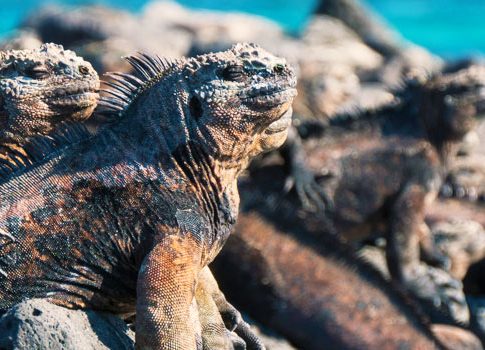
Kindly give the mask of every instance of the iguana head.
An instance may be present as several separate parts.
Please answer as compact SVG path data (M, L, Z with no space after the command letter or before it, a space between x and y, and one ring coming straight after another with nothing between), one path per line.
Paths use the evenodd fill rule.
M92 112L97 104L99 84L99 77L90 64L71 51L65 50L61 46L53 44L44 44L40 48L31 50L16 50L0 52L0 130L7 139L17 140L38 133L47 133L57 123L64 120L81 120L87 118Z
M421 90L422 97L421 98L423 102L421 108L426 121L429 125L429 127L438 129L445 140L441 141L460 141L467 133L473 129L477 118L485 116L485 66L475 64L455 72L441 74L431 78L422 85Z
M224 158L237 158L241 156L253 156L262 152L278 147L285 141L291 121L291 104L296 94L296 78L293 70L284 59L276 57L256 45L250 44L237 44L230 50L223 52L201 56L192 59L185 71L187 78L189 112L196 124L198 141L210 145L212 154Z

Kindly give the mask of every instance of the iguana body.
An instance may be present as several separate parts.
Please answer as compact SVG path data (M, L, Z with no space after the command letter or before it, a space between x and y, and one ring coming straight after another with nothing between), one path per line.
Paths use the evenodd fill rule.
M106 112L120 118L88 139L80 128L51 136L57 145L37 143L46 147L31 156L37 161L25 170L20 170L0 184L2 233L0 309L5 309L24 298L41 297L59 305L110 311L121 315L136 312L137 347L141 349L196 349L197 317L194 294L200 272L217 254L229 234L237 214L238 199L236 179L252 156L280 145L284 141L291 117L291 102L295 94L295 76L284 61L255 46L244 44L225 52L170 63L145 55L129 58L139 76L120 75L110 91L114 97L101 100Z
M485 67L480 65L472 65L453 72L439 74L432 77L417 76L406 80L402 87L392 92L394 97L378 107L364 108L354 106L346 113L336 115L323 122L305 119L299 122L299 133L293 131L283 150L291 171L300 200L308 207L318 205L325 196L319 196L319 187L315 185L312 174L305 171L305 154L302 148L300 137L321 139L334 159L351 152L355 148L360 149L370 142L374 144L393 138L428 142L435 148L440 157L445 170L455 155L461 141L474 126L476 117L482 115L485 110L485 96L482 91L485 86Z
M385 281L364 262L349 253L350 248L329 237L324 246L307 239L305 229L301 229L301 221L293 217L293 225L281 225L281 212L276 210L273 219L255 210L239 214L238 223L221 254L214 263L215 276L222 282L225 293L244 310L261 323L274 329L292 341L296 346L307 349L394 349L402 347L408 349L482 349L479 339L469 331L457 326L446 326L448 331L457 336L456 345L441 331L442 325L430 325L423 316L417 305L394 286Z
M39 49L10 51L3 52L2 91L4 98L4 138L2 144L2 160L12 162L12 167L27 155L16 153L32 136L48 134L60 124L67 121L72 122L81 121L89 117L97 103L99 83L99 77L90 64L70 51L54 44L44 44ZM203 344L209 348L222 348L221 345L227 345L229 341L240 342L226 329L219 313L219 308L228 313L228 307L232 317L239 314L225 299L210 273L203 273L204 277L199 285L196 296L202 296L196 305L201 313L199 318L202 325ZM247 341L247 335L240 329L245 326L240 317L228 325L231 330L235 328ZM213 293L224 302L217 305L211 300ZM205 284L208 284L212 293L208 294Z
M476 124L476 118L485 115L485 96L482 91L485 86L485 66L477 65L472 65L456 72L443 73L430 77L416 76L405 81L403 86L393 92L394 98L384 105L366 110L357 107L348 113L340 114L329 118L328 125L319 128L317 122L316 129L323 130L325 136L334 140L343 135L353 134L362 137L374 138L397 137L401 138L426 141L435 147L444 162L455 156L453 147L455 143L459 143L464 137ZM302 134L315 133L315 129L311 129L312 123L302 126Z

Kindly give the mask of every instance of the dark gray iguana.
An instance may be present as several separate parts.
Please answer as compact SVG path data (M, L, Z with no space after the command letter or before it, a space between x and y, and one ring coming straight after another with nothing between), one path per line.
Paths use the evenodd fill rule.
M305 191L299 191L300 196L307 193L314 198L325 198L328 204L326 210L318 213L328 223L326 231L320 223L320 231L334 232L350 240L359 241L382 235L387 236L387 260L392 276L420 297L444 308L450 305L457 305L453 316L462 321L468 318L463 296L448 302L448 294L439 292L443 287L457 289L462 295L460 283L451 279L442 283L435 279L435 270L420 263L420 259L430 264L446 267L448 263L447 259L434 249L429 230L424 221L425 214L438 192L459 141L472 129L476 118L485 112L482 89L485 85L485 70L481 67L472 66L462 70L408 83L394 103L382 108L364 113L352 113L334 118L326 125L313 122L303 122L300 127L303 142L297 137L286 147L293 169L300 167L301 178L294 179L312 186Z
M114 74L110 98L106 97L99 101L104 113L117 116L117 120L92 136L81 126L67 128L33 140L27 146L32 164L25 168L11 169L3 176L0 186L0 309L6 309L25 298L40 297L62 306L108 311L124 315L136 312L137 347L141 349L195 349L200 342L194 293L201 271L218 253L230 232L236 218L238 202L237 177L253 156L279 146L284 142L291 119L291 103L296 93L294 72L284 61L253 45L240 44L225 52L171 62L145 55L129 57L139 76Z
M465 135L474 128L477 119L485 115L485 65L472 65L459 70L435 75L430 77L418 76L407 79L402 86L393 92L395 98L382 106L369 109L352 108L349 112L334 116L325 122L301 120L299 134L293 131L284 149L300 199L306 206L319 205L322 200L330 201L313 181L313 175L305 171L305 154L302 150L300 135L304 138L324 138L327 144L341 143L342 154L346 152L343 141L344 137L347 143L357 145L365 140L373 140L391 138L422 140L432 145L438 153L444 169L448 170Z

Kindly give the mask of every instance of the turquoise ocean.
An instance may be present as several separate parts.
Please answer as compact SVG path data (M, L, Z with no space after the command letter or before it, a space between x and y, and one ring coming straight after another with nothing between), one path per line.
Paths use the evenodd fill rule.
M403 37L427 48L431 51L446 58L454 58L471 55L485 55L485 0L365 0L366 4L373 9L388 23L400 32ZM181 4L194 8L202 8L225 11L241 11L265 16L279 23L290 32L298 32L303 27L315 5L317 0L178 0ZM51 1L33 0L0 0L0 37L7 35L15 29L26 15L34 11L43 4L50 3L73 5L100 3L137 12L142 10L146 0L125 0L121 1L109 0L56 0Z

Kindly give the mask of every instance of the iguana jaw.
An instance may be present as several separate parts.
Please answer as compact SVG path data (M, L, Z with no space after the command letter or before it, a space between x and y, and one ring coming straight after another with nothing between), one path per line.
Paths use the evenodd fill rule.
M289 108L288 107L283 110L283 112L279 119L270 124L264 131L264 134L269 135L275 134L278 133L285 131L289 128L291 124L292 116L291 111L289 114L288 112Z
M247 105L251 108L264 109L269 109L274 108L286 103L288 100L292 100L297 94L296 89L294 88L286 88L288 89L278 90L270 93L257 95L253 97L249 97L243 100L243 103Z
M262 152L267 152L277 148L281 146L285 141L287 137L289 128L291 124L292 116L292 109L291 104L288 104L281 114L279 119L275 121L267 127L261 135L259 142L259 147Z
M91 115L97 104L99 98L99 94L94 91L87 91L60 97L62 98L56 98L49 101L52 111L56 114L69 115L71 119L79 120L86 118Z
M99 96L99 80L94 75L90 76L84 79L78 79L72 82L66 78L66 84L62 84L60 80L52 82L46 82L45 87L39 97L32 97L41 99L44 104L48 107L48 114L52 117L64 117L68 120L81 120L86 118L91 115L98 102Z

